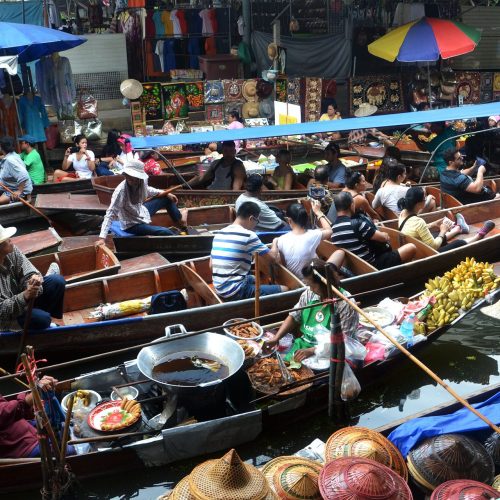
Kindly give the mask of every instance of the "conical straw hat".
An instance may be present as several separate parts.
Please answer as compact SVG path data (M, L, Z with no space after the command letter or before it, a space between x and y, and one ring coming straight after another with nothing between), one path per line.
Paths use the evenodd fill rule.
M500 492L500 475L497 475L494 479L493 484L492 482L492 487L498 491Z
M264 500L269 492L269 487L263 474L255 466L244 463L233 448L220 459L209 460L197 466L191 473L189 477L190 492L196 500Z
M273 481L275 491L280 499L291 500L321 500L318 483L321 467L319 464L313 467L309 465L299 464L284 465L274 474Z
M270 485L274 490L274 476L279 470L285 466L299 465L303 465L311 467L314 470L320 471L322 466L321 464L313 460L297 456L281 456L271 460L264 465L261 470Z
M480 482L469 480L464 480L459 479L445 482L436 488L431 496L431 500L483 500L497 498L498 496L497 491L492 487Z
M398 449L386 438L382 434L363 427L346 427L332 434L327 441L325 448L325 462L327 463L333 460L344 457L355 457L372 459L392 469L402 477L406 482L408 478L408 471L404 460Z
M186 476L177 484L170 494L169 500L195 500L195 497L190 493L189 484L189 476Z

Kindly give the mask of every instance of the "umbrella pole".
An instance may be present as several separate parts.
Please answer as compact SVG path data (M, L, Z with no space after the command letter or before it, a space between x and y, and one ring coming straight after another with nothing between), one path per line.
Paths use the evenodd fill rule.
M432 109L432 105L431 94L432 91L430 73L430 65L428 61L427 63L427 67L428 85L428 96L429 108Z

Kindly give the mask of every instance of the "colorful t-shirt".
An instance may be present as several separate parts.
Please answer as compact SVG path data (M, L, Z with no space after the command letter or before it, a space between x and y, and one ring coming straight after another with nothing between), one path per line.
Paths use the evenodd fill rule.
M22 151L20 155L26 166L29 175L34 185L43 184L45 181L45 172L42 160L37 150L33 149L30 153L23 152Z

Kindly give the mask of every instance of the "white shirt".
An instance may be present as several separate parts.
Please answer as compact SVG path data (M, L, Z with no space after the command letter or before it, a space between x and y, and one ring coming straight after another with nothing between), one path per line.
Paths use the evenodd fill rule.
M86 179L91 178L93 173L88 166L88 160L84 154L78 161L77 156L78 153L71 153L66 161L72 165L74 169L77 173L79 178ZM93 152L87 149L86 152L91 161L95 161L95 156Z
M399 186L391 185L386 185L378 190L373 201L372 205L375 210L378 206L383 206L391 210L398 215L401 212L397 205L399 199L404 197L409 188L408 186L398 185Z
M313 259L317 257L316 251L322 239L322 229L315 229L307 231L301 235L290 232L280 236L277 241L277 247L285 262L285 267L299 278L303 278L302 270L305 266L309 265Z
M148 210L143 204L145 199L156 195L162 193L162 190L154 188L148 186L145 180L144 196L141 202L134 204L130 201L129 191L126 187L126 182L124 179L117 187L114 192L109 206L107 210L101 227L100 238L106 238L112 221L118 219L121 227L124 230L137 224L148 224L152 221Z
M161 71L164 72L164 59L163 55L164 51L164 40L159 40L156 44L155 53L159 58L160 68L161 66Z
M122 161L116 161L113 167L113 170L116 170L120 172L122 171L126 162L132 160L139 160L139 156L138 153L133 152L125 153L123 150L117 157Z

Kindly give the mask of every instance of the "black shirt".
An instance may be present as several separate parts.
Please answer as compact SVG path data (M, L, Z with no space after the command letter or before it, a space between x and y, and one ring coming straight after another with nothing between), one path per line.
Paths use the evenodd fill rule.
M456 170L449 170L447 169L440 173L440 183L442 191L454 197L462 203L467 204L485 201L491 198L487 193L471 193L466 191L469 186L473 181L470 177Z

